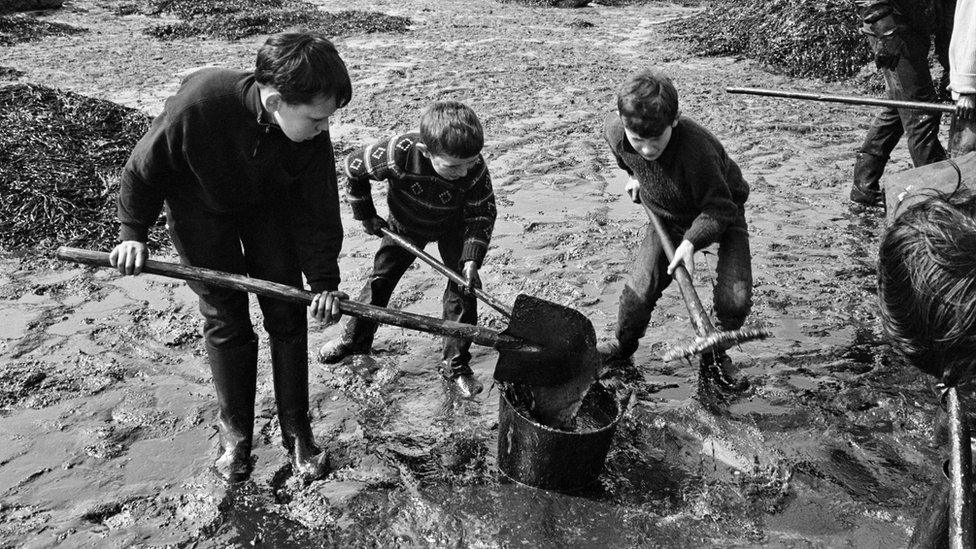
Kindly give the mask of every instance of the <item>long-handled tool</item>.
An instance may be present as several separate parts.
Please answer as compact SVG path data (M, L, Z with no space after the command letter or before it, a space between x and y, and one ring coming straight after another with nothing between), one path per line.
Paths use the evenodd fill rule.
M382 235L390 239L400 246L404 248L445 276L453 282L461 286L465 286L467 282L462 276L402 236L386 228L380 228ZM507 318L511 318L513 313L512 309L484 291L480 288L476 288L474 291L475 296L499 312Z
M896 100L873 98L867 98L816 93L753 88L727 87L725 92L733 94L743 94L827 102L831 102L863 106L874 106L920 110L932 112L955 113L956 109L954 105L950 105L915 101Z
M668 361L700 353L712 349L725 349L740 343L769 337L770 331L759 328L743 328L732 331L719 331L712 324L696 292L690 275L684 265L678 265L674 272L674 278L678 285L698 337L689 344L672 348L662 355L663 360ZM658 216L648 209L647 212L669 261L673 260L675 250L668 234Z
M350 300L340 300L339 308L342 313L419 331L468 339L475 343L497 349L499 354L494 377L499 380L541 385L562 383L572 379L581 371L590 371L599 360L595 348L595 332L588 319L576 311L528 295L519 295L516 300L511 321L507 329L501 332L487 328L374 306ZM152 260L147 260L142 272L226 287L290 301L308 304L315 294L301 289L236 274ZM60 246L56 255L61 259L101 267L111 267L108 253Z
M525 384L534 417L548 426L565 429L571 426L586 394L595 380L600 366L599 356L595 346L595 333L591 323L580 313L570 308L533 298L534 309L527 309L525 305L520 305L521 295L516 299L515 309L510 309L495 298L480 289L475 289L475 295L510 319L509 330L532 334L534 340L553 345L567 346L580 354L576 359L578 366L568 365L556 378L551 367L531 372L524 371L529 365L500 356L493 377L500 381L515 381ZM387 229L381 229L383 235L409 251L455 283L464 286L467 280L405 238Z

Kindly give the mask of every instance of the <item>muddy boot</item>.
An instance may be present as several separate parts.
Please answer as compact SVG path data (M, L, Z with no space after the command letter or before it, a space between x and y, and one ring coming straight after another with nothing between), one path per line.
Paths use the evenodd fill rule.
M270 337L271 349L272 371L279 423L281 428L283 445L289 454L294 474L312 479L322 478L328 472L328 458L315 443L308 415L308 363L307 336L303 335L291 341L284 341Z
M597 344L597 350L603 362L623 361L630 359L633 354L636 350L636 346L628 346L625 348L618 340L614 339Z
M731 358L723 351L705 351L700 357L700 373L699 382L709 381L715 385L720 391L728 393L738 393L747 390L751 383L744 377L735 377Z
M219 409L218 426L221 454L214 464L215 472L229 483L237 483L245 480L249 477L252 467L251 453L256 385L257 361L257 341L253 340L243 346L228 349L216 348L207 343L206 348L216 391Z
M344 336L342 336L329 341L321 347L318 353L318 362L325 364L333 364L338 363L350 356L358 354L369 354L371 349L356 345Z
M459 375L452 380L457 388L460 395L464 398L470 399L479 394L483 391L483 384L472 374L468 374L466 375Z
M880 179L886 164L887 158L864 152L860 152L857 156L854 168L854 179L850 194L850 200L855 203L870 207L880 207L884 205L884 194L880 187Z

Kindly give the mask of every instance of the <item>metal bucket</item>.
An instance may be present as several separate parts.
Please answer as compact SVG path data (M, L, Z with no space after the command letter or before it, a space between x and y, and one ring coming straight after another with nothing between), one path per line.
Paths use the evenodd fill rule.
M502 473L516 482L541 489L570 492L582 489L596 480L601 472L614 434L622 414L622 408L612 393L600 384L594 384L584 399L578 418L582 425L593 425L577 431L561 431L538 423L521 413L513 401L517 402L517 393L511 384L500 390L498 445L498 466Z

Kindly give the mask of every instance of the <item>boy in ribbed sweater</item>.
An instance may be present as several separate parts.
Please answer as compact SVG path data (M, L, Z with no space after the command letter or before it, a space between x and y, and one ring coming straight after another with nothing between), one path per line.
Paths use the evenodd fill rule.
M703 127L680 113L676 88L667 76L655 70L644 70L631 76L619 89L616 112L606 119L604 135L619 166L631 176L625 190L631 199L659 217L676 246L674 260L669 263L655 229L648 225L629 278L620 297L616 339L598 346L605 360L627 360L636 350L658 299L671 281L673 272L679 263L694 273L693 253L715 242L719 243L716 285L714 289L714 307L719 331L740 329L751 307L752 274L748 232L743 208L750 191L736 163L730 159L719 141ZM731 361L724 351L704 353L700 364L702 379L710 379L725 390L744 389L744 383L734 379Z
M482 126L470 107L455 101L440 101L428 108L421 117L419 132L400 134L354 151L345 158L344 167L348 180L347 194L355 219L361 221L367 234L380 235L380 229L388 227L421 248L436 241L443 264L460 272L467 282L464 287L448 282L443 298L443 319L472 324L477 324L476 300L472 292L480 283L478 271L485 257L496 217L495 201L487 166L480 153L484 143ZM375 257L373 270L358 299L377 306L386 306L396 285L414 259L414 255L384 236ZM320 351L319 361L329 364L339 362L349 355L369 353L377 326L373 321L353 317L347 322L343 335L327 343ZM470 341L451 337L444 337L442 375L454 382L463 396L469 398L481 392L483 386L474 376L470 366ZM389 222L379 217L372 201L371 180L388 182Z

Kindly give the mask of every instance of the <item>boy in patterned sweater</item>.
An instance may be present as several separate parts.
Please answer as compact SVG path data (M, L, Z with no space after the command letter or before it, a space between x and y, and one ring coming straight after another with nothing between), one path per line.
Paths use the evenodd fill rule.
M667 76L655 70L644 70L631 76L618 90L617 111L606 119L604 135L619 166L631 176L625 190L631 199L659 217L676 246L674 258L669 264L655 229L647 227L630 276L624 287L619 303L616 339L598 346L605 360L628 359L636 350L649 322L652 311L679 263L694 273L693 253L715 242L719 244L714 302L718 330L740 329L751 307L752 280L749 241L744 209L749 190L736 163L730 159L719 141L703 127L680 113L676 88ZM701 380L711 379L719 388L727 390L745 389L744 381L734 380L731 361L724 351L706 353L700 359Z
M348 179L347 194L355 219L361 221L367 234L380 235L380 229L388 227L422 248L433 241L437 243L443 263L459 271L466 281L464 288L450 281L443 295L443 319L472 324L477 324L476 300L472 292L480 283L478 271L485 257L496 217L495 201L487 166L480 153L483 146L483 130L475 113L463 103L442 100L429 107L421 118L419 131L394 136L353 152L346 157L343 168ZM373 270L358 299L377 306L386 306L397 283L414 260L414 255L384 236L375 257ZM375 322L353 317L346 324L343 335L329 342L320 350L319 361L328 364L337 363L349 355L369 353L377 326ZM470 341L451 337L444 337L442 375L454 382L463 396L469 398L481 392L483 386L474 376L470 366ZM371 180L388 182L389 223L377 215L371 195Z

